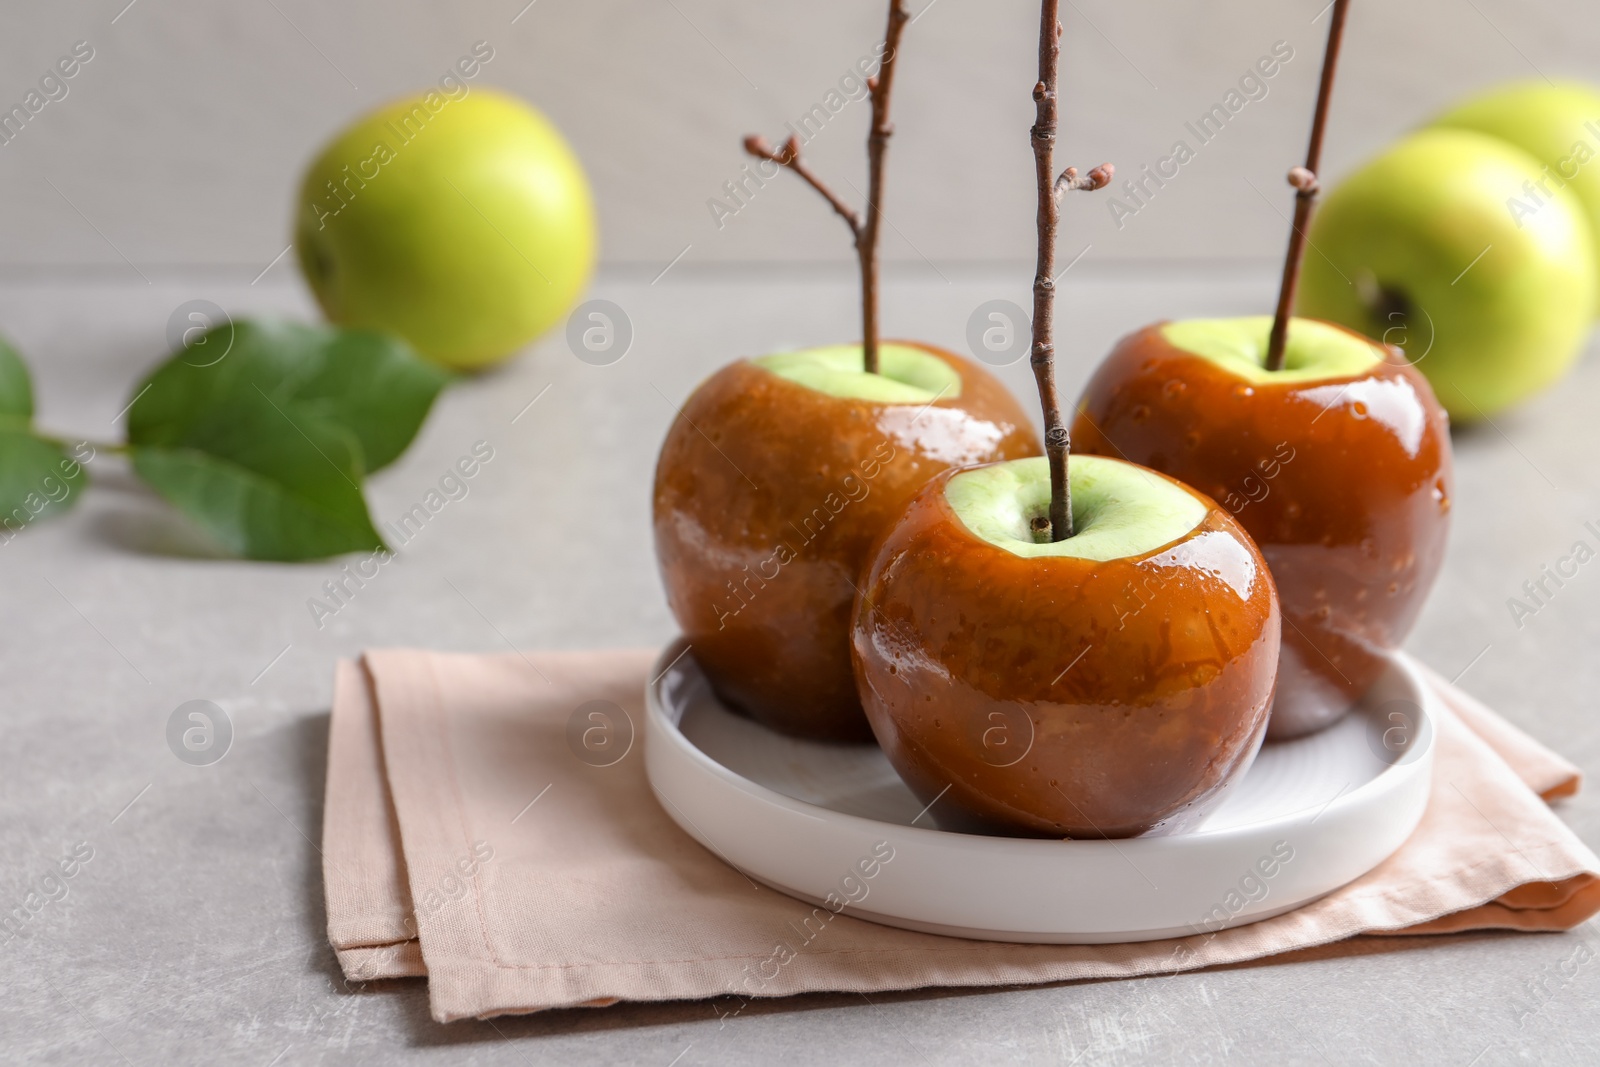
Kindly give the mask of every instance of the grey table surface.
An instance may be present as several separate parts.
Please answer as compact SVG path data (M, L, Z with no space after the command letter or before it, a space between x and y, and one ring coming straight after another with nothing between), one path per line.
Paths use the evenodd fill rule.
M272 565L220 559L107 454L90 464L96 485L74 512L0 545L4 746L0 748L0 906L16 907L70 846L89 841L94 858L0 950L0 1059L7 1062L426 1063L901 1063L1600 1063L1595 932L1361 940L1266 963L1168 977L997 990L810 996L758 1003L724 1023L709 1003L629 1005L442 1026L430 1021L420 980L347 990L326 942L318 852L332 663L369 646L411 645L463 650L660 645L674 632L655 573L648 529L648 491L655 451L682 397L729 358L855 336L853 281L841 272L695 271L684 265L652 284L650 272L602 274L592 292L626 308L636 336L624 360L602 368L577 361L558 331L511 365L449 391L404 459L372 481L368 496L380 521L406 511L476 440L492 441L497 457L377 580L319 630L306 604L340 564ZM1409 647L1592 774L1600 769L1591 695L1600 681L1600 564L1586 567L1519 628L1505 601L1599 523L1600 363L1591 356L1564 385L1490 425L1456 433L1459 483L1448 562ZM65 435L115 441L133 382L162 354L168 314L188 298L209 298L235 314L313 314L286 263L263 276L110 273L0 278L0 326L34 363L42 422ZM1064 390L1073 395L1098 356L1122 333L1154 318L1259 311L1271 303L1272 265L1120 266L1097 273L1091 259L1070 276L1063 305ZM960 348L971 309L991 297L1025 301L1028 270L929 268L889 279L885 329ZM191 698L217 701L236 726L231 752L209 768L181 764L164 741L171 710ZM1583 794L1561 811L1584 840L1600 844L1600 804ZM1025 364L1001 372L1017 390L1031 387Z

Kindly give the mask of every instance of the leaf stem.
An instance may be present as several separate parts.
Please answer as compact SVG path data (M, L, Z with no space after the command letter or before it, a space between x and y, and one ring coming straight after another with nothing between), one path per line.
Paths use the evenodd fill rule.
M1292 168L1288 174L1289 184L1296 189L1295 208L1265 364L1268 371L1281 371L1284 360L1289 320L1297 289L1306 240L1305 231L1309 223L1316 196L1320 189L1317 175L1327 115L1350 0L1335 0L1323 62L1305 166Z
M114 454L130 454L133 450L133 445L94 441L83 439L66 439L34 430L33 435L38 439L67 451L81 445L87 445L97 454L103 453Z

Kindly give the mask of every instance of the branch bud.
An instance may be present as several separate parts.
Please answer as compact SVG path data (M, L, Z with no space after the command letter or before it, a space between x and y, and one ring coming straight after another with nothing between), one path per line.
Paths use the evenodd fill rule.
M1306 167L1297 166L1290 169L1287 175L1287 181L1301 195L1314 195L1321 190L1316 175Z
M1067 167L1057 179L1052 189L1058 201L1068 190L1094 191L1109 186L1116 170L1112 164L1106 163L1094 168L1085 176L1080 176L1076 167Z

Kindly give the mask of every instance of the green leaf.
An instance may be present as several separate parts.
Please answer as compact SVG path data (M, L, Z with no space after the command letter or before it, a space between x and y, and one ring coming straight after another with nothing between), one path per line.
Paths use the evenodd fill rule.
M129 436L135 471L233 553L256 559L302 560L383 547L360 490L363 475L391 463L408 446L450 375L419 358L403 341L384 334L271 321L245 320L214 327L154 371L138 390L129 412Z
M80 465L66 456L57 444L40 438L23 427L0 426L0 536L5 538L33 522L59 514L72 506L86 481Z
M32 433L33 398L29 370L15 349L0 338L0 536L6 540L31 523L60 514L73 505L86 480L81 466L62 451L61 445Z
M230 396L225 404L196 412L178 442L136 445L131 453L135 470L170 502L193 518L230 552L252 559L296 561L384 547L373 525L361 489L361 447L353 432L322 417L289 411L263 392Z
M0 424L11 424L18 419L23 426L30 424L33 413L33 400L30 376L27 368L20 356L4 339L0 339Z
M406 450L437 396L452 376L420 358L404 341L386 334L266 320L244 320L215 327L163 364L142 384L129 413L129 443L168 448L188 446L195 427L215 411L261 393L297 420L305 417L346 428L358 443L362 469L369 473L385 467Z

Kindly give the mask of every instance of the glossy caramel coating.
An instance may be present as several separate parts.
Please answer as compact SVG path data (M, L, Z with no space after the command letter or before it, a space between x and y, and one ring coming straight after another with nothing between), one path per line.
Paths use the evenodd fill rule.
M1025 412L1004 386L986 370L946 351L916 345L956 368L962 379L960 394L924 404L893 404L840 398L807 388L742 359L718 371L695 391L670 429L657 463L654 497L655 545L670 608L722 701L785 733L822 740L871 740L856 690L849 653L850 612L871 545L929 478L954 466L1039 455L1041 450Z
M1414 623L1443 559L1453 481L1447 417L1424 378L1396 352L1363 374L1307 382L1249 383L1210 361L1174 347L1157 324L1124 338L1095 373L1079 401L1072 437L1075 450L1122 458L1165 472L1210 495L1234 515L1259 545L1276 581L1285 616L1278 693L1268 737L1293 737L1319 729L1341 717L1381 674L1383 653L1400 645Z
M943 827L974 832L1045 837L1123 837L1190 829L1219 804L1226 787L1244 774L1263 740L1279 648L1279 615L1271 577L1257 550L1233 520L1208 500L1206 518L1183 538L1143 555L1101 562L1069 558L1023 558L972 535L949 505L941 476L922 491L878 548L856 609L853 640L859 686L875 734L897 771Z

